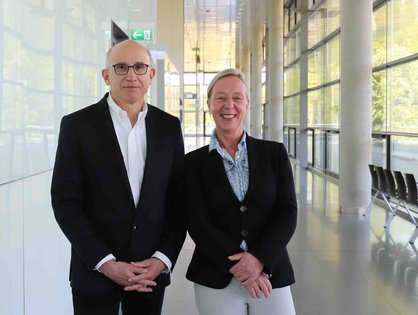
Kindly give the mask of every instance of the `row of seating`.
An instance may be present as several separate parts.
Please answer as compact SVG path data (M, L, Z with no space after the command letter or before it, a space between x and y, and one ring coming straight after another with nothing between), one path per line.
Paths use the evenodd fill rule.
M372 182L372 187L373 197L371 202L363 215L369 215L374 202L379 195L385 202L390 212L384 228L389 228L400 206L403 206L408 215L415 226L415 230L409 239L409 243L413 244L418 237L418 225L415 217L413 213L418 214L418 201L417 184L413 174L407 173L402 174L400 171L392 171L387 169L383 169L383 167L370 164L369 166Z

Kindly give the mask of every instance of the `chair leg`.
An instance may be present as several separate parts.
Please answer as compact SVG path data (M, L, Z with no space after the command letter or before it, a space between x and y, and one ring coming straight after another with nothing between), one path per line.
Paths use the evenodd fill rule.
M396 215L396 213L401 202L401 200L398 200L398 201L394 210L389 212L391 213L390 214L388 218L384 227L385 228L389 228L391 224L393 219Z
M367 207L364 213L363 212L363 216L366 216L370 214L372 207L373 204L379 193L379 191L376 191L371 201Z
M416 226L415 230L411 236L409 240L410 245L411 244L415 244L414 243L418 236L418 226Z
M405 205L405 209L407 210L408 214L410 217L415 226L418 226L417 222L416 222L415 218L412 214L410 210L406 204Z
M390 203L384 193L381 193L381 195L386 203L388 207L390 212L393 213L393 209Z

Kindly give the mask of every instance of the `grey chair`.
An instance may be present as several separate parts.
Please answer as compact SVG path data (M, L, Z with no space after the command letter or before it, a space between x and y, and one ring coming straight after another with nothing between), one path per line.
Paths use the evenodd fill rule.
M412 205L416 210L418 206L418 204L417 183L413 174L408 173L404 173L405 177L406 185L408 190L407 195L407 204L408 204ZM409 243L413 244L417 238L418 236L418 226L415 218L413 214L412 214L412 210L406 205L406 209L412 221L415 225L415 230L413 234L411 236L409 240ZM414 212L416 213L416 211L413 211Z
M382 167L373 165L369 165L369 168L372 180L372 191L374 191L374 195L370 203L366 209L363 215L365 216L370 214L372 206L376 198L380 195L387 205L389 209L391 215L395 212L390 202L390 197L389 190L384 171Z
M396 207L390 211L389 217L388 217L384 227L389 228L391 224L393 219L395 216L400 204L404 202L399 196L398 188L396 184L395 183L395 179L393 174L391 170L385 169L383 170L386 182L386 187L388 196L393 200L397 200Z
M377 171L376 173L375 165L371 164L368 165L371 177L372 183L372 191L373 197L371 201L363 214L363 216L369 215L373 204L375 200L379 193L379 189Z

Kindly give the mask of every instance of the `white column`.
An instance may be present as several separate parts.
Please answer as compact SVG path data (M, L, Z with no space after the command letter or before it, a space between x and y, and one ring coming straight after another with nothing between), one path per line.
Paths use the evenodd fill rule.
M301 169L308 167L308 129L307 131L308 123L308 95L307 91L308 87L308 20L308 4L309 0L303 0L298 3L298 8L301 12L300 31L300 88L301 92L300 97L300 117L299 140L297 150ZM306 190L306 187L301 186L301 192Z
M247 3L242 14L240 31L241 35L242 56L241 58L242 72L246 75L248 86L248 91L250 101L251 99L251 57L250 32L250 5ZM248 110L245 118L244 125L244 129L251 135L251 110Z
M340 208L342 212L358 213L366 208L370 200L370 194L371 184L368 165L371 159L371 122L372 98L372 0L345 0L341 2L341 101L340 144L340 183L339 194Z
M267 89L269 111L269 133L268 138L275 141L283 142L283 58L283 8L284 4L282 0L268 0L268 23L269 27L268 40L268 65L267 69L268 75Z
M263 54L262 39L263 41L263 19L264 15L263 6L263 1L251 1L251 18L252 22L251 29L251 99L250 103L251 109L251 133L254 138L262 138L262 89L261 87L262 83L261 76L262 72Z

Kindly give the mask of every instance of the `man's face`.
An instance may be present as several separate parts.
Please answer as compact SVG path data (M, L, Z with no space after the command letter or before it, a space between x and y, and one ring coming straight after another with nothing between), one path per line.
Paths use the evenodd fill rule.
M142 103L151 83L155 73L155 69L150 66L144 74L139 75L135 73L133 68L130 67L127 73L122 75L116 74L113 64L123 64L131 66L140 63L143 64L150 65L150 57L146 49L138 43L128 40L118 44L112 48L108 58L108 69L103 69L102 74L106 84L110 86L111 93L112 97L118 105L125 105L138 103Z

